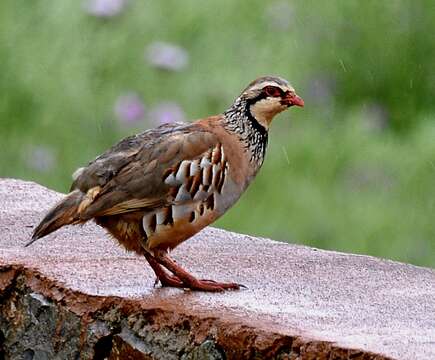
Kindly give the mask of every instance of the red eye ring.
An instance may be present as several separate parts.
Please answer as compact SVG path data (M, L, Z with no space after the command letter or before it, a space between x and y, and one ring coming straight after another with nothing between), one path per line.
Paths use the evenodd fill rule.
M266 95L272 97L280 97L281 95L281 90L278 88L274 86L267 86L263 89Z

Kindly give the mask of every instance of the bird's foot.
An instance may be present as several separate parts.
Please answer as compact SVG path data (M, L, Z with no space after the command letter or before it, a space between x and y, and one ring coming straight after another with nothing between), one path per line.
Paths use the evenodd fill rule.
M160 264L153 258L151 254L145 253L145 257L154 271L156 275L156 279L154 284L154 288L160 281L161 286L164 287L184 287L183 283L178 277L174 275L168 274Z
M236 283L224 283L218 282L214 280L206 279L202 279L198 281L212 283L212 284L216 284L226 289L239 289L241 288L248 289L248 287L242 284Z
M162 287L173 287L182 288L200 291L206 291L217 292L227 290L237 290L241 288L246 288L244 285L235 283L220 283L213 280L203 279L196 279L191 282L185 282L181 281L178 277L174 275L170 275L165 272L165 276L159 275L155 281L154 286L155 288L159 282Z
M174 274L172 278L178 279L177 280L177 287L180 287L197 291L218 292L226 290L237 290L244 286L240 284L234 283L225 283L217 282L213 280L201 279L203 280L198 279L189 273L180 266L163 251L156 251L153 258L153 261L164 267ZM179 285L178 281L181 281L183 285L181 286ZM173 286L172 284L167 286Z
M244 285L235 283L222 283L207 279L196 279L190 282L185 282L181 281L178 277L174 275L170 275L165 272L165 275L159 275L155 281L154 286L155 288L159 282L162 287L173 287L182 288L200 291L210 291L215 292L227 290L237 290L241 288L247 288Z
M205 291L217 292L227 290L239 290L243 285L235 283L229 283L217 282L213 280L205 279L198 279L194 278L190 283L185 283L185 288L188 288L192 290Z
M164 287L173 287L184 288L184 283L177 277L173 275L170 275L165 273L165 276L156 277L155 283L154 286L156 286L160 281L161 286Z

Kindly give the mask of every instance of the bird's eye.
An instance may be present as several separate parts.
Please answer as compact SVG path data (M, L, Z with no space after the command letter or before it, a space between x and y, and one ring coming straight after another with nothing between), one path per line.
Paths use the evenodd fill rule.
M264 89L265 94L268 96L273 97L277 97L281 96L281 90L279 88L272 86L266 86Z

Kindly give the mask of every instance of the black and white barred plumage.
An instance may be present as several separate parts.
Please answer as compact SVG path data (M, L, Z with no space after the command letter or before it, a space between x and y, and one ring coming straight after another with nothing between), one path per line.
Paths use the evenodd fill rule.
M224 113L225 121L224 125L226 129L237 134L247 150L250 154L250 160L259 167L261 166L264 160L268 139L268 132L253 116L250 111L250 105L248 101L242 97L239 97L228 110Z

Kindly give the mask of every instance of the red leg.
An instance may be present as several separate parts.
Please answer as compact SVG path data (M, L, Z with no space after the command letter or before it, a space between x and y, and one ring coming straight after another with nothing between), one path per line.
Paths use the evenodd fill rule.
M208 291L214 292L223 291L227 289L238 289L245 286L235 283L221 283L211 280L201 280L194 277L181 267L173 260L169 256L165 251L160 251L158 250L154 252L154 258L159 264L163 266L175 275L178 279L182 281L184 285L183 287L191 289L191 290Z
M147 260L151 267L154 271L156 275L156 284L160 281L162 287L184 287L184 284L177 276L168 274L156 260L152 255L146 252L145 255L146 260Z

